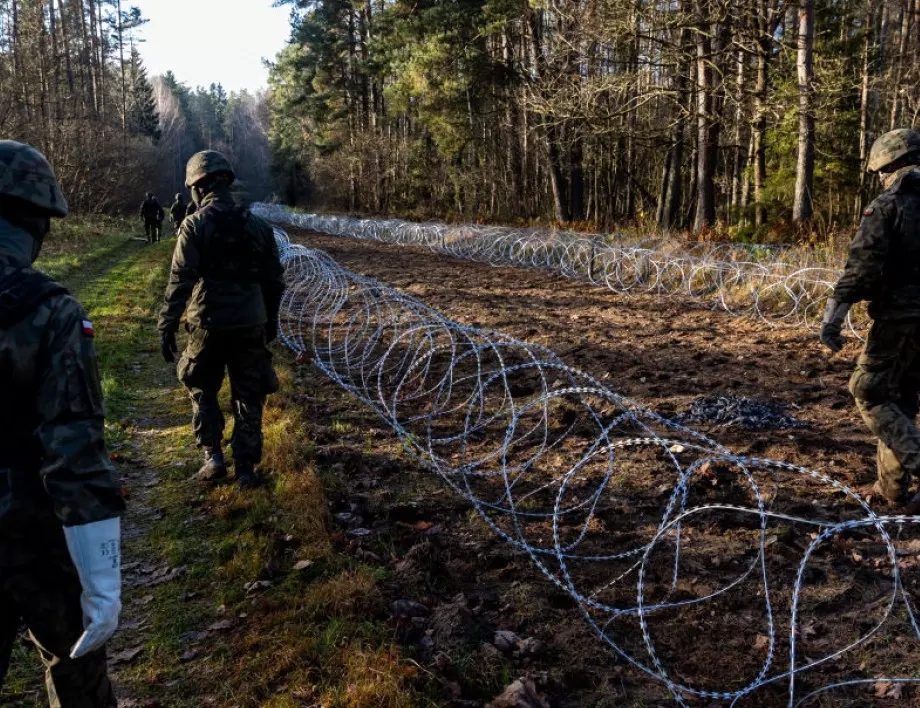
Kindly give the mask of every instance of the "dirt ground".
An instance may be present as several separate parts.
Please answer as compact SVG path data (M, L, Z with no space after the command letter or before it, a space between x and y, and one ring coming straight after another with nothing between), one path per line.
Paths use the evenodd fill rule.
M324 250L343 266L391 285L466 325L496 329L554 350L568 363L597 377L612 389L666 416L682 413L700 396L727 394L784 402L808 429L755 431L696 425L737 454L777 459L819 470L867 495L874 478L874 444L853 406L845 386L860 346L851 341L840 355L830 356L812 332L751 322L663 297L619 295L540 272L491 267L440 256L424 250L336 238L289 229L293 240ZM572 600L550 586L529 561L490 534L465 503L432 476L406 460L390 430L346 396L309 394L332 387L316 371L302 369L305 403L318 427L317 460L353 472L338 496L331 501L345 546L389 566L386 589L398 636L459 706L480 706L516 676L529 676L553 707L672 705L665 690L629 666L598 638ZM675 678L705 688L738 689L757 672L769 650L759 585L752 581L706 609L679 610L653 621L662 656ZM800 662L829 654L871 629L874 618L881 619L892 584L883 546L855 533L837 538L832 552L817 562L815 591L802 599L810 614L800 627ZM798 696L832 681L918 674L920 647L909 631L902 606L875 639L801 678ZM700 523L692 532L703 539L697 552L687 552L689 567L704 560L694 586L678 589L696 596L717 585L718 567L739 562L722 556L734 545L742 545L751 526ZM770 569L786 580L770 590L777 604L777 636L789 635L789 587L815 528L771 536ZM917 705L913 687L876 683L817 696L809 705ZM617 518L603 516L612 547L664 507L652 480L649 495L624 501ZM829 489L790 481L791 498L784 510L805 515L817 508L829 518L854 518L852 505L837 504ZM899 547L905 587L916 597L917 533L907 529ZM636 627L628 617L609 627L640 660L648 661ZM739 705L786 705L788 679L743 701ZM523 641L502 654L493 638L498 630L512 631ZM669 579L666 572L648 577L650 597ZM738 504L729 485L708 501ZM364 541L351 532L357 522L376 531ZM730 704L708 696L690 702L708 707ZM881 500L870 500L877 513L891 513ZM742 565L753 557L751 548L739 553ZM788 650L777 646L780 667Z

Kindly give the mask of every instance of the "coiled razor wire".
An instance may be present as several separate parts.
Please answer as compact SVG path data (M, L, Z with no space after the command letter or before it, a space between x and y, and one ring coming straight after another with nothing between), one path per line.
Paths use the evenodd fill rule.
M785 248L766 245L715 243L684 244L674 240L655 238L638 240L541 229L411 222L392 219L362 219L340 216L295 213L280 205L256 204L252 209L267 219L326 234L395 244L420 246L442 254L498 266L525 267L551 271L568 278L586 280L620 294L644 294L686 298L716 310L777 325L786 324L817 328L822 318L825 303L841 273L839 258L810 249ZM859 338L868 321L863 307L854 308L849 319L850 330Z
M496 332L464 326L392 288L343 268L324 253L291 243L284 231L276 230L288 284L279 319L280 336L288 347L382 417L397 434L406 451L468 501L496 535L527 555L547 579L573 599L591 627L620 658L662 684L676 703L683 706L721 702L798 706L831 690L877 685L884 673L903 673L887 680L893 685L916 682L916 657L907 648L920 637L914 596L920 579L914 570L919 550L905 539L920 517L878 516L859 494L824 473L778 461L735 455L717 442L621 396L590 375L568 366L551 350ZM877 651L881 666L871 666L868 651Z

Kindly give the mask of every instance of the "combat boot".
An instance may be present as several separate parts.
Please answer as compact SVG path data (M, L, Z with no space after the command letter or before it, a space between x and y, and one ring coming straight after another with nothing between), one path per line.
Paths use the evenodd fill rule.
M260 479L252 463L245 460L237 460L235 466L236 484L242 489L246 490L256 488L260 483Z
M219 447L215 449L206 447L204 450L204 463L197 473L192 478L193 481L211 483L226 478L228 473L223 453Z

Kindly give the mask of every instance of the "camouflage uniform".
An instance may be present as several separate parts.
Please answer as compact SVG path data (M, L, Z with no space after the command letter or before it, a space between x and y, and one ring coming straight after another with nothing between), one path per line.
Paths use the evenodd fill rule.
M155 196L149 195L144 201L140 208L140 215L144 222L145 232L145 236L148 243L154 243L159 241L161 236L162 223L165 216L164 210Z
M174 202L170 208L170 214L177 231L186 215L187 206L182 198L182 194L177 194Z
M189 343L177 366L178 378L189 390L193 408L193 426L198 445L207 450L220 448L225 422L217 400L225 373L229 373L235 426L231 443L238 470L242 462L254 466L260 462L262 453L262 413L266 396L276 391L278 383L265 342L272 338L284 285L282 268L272 228L267 222L237 207L227 188L210 193L201 201L195 214L185 219L180 228L159 325L160 331L166 333L177 330L184 310Z
M873 434L879 439L877 456L879 483L882 493L890 499L904 498L913 475L920 475L920 434L914 422L920 408L917 400L920 393L920 169L908 165L893 175L893 184L866 209L860 228L851 245L846 268L834 291L834 298L843 304L869 300L869 313L874 321L850 382L850 389L860 413Z
M79 659L69 659L70 650L84 630L80 579L66 547L61 529L118 517L124 508L120 485L105 448L102 399L91 327L81 306L61 288L29 267L37 252L36 241L30 234L0 217L0 385L5 401L0 410L0 587L0 684L6 674L12 649L21 623L25 624L44 661L51 706L96 707L117 705L107 674L104 648ZM29 191L42 186L29 183L28 170L21 170L14 191L0 181L0 192L29 201ZM59 217L67 213L61 194L46 194L34 200L57 205L50 213Z

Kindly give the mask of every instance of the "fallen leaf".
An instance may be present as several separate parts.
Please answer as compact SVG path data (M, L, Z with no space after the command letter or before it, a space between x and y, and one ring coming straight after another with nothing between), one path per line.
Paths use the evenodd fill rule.
M194 660L199 657L200 653L196 650L190 650L183 653L179 658L180 662L189 662Z
M432 528L434 524L430 522L424 521L419 521L415 526L416 529L420 531L426 531Z
M295 564L293 569L296 571L300 571L305 570L309 568L313 565L313 560L301 560Z
M223 631L231 629L235 624L230 620L222 620L212 624L212 625L208 627L208 631Z
M885 681L879 681L874 684L874 692L876 697L881 698L889 698L897 700L902 699L903 689L904 684Z

